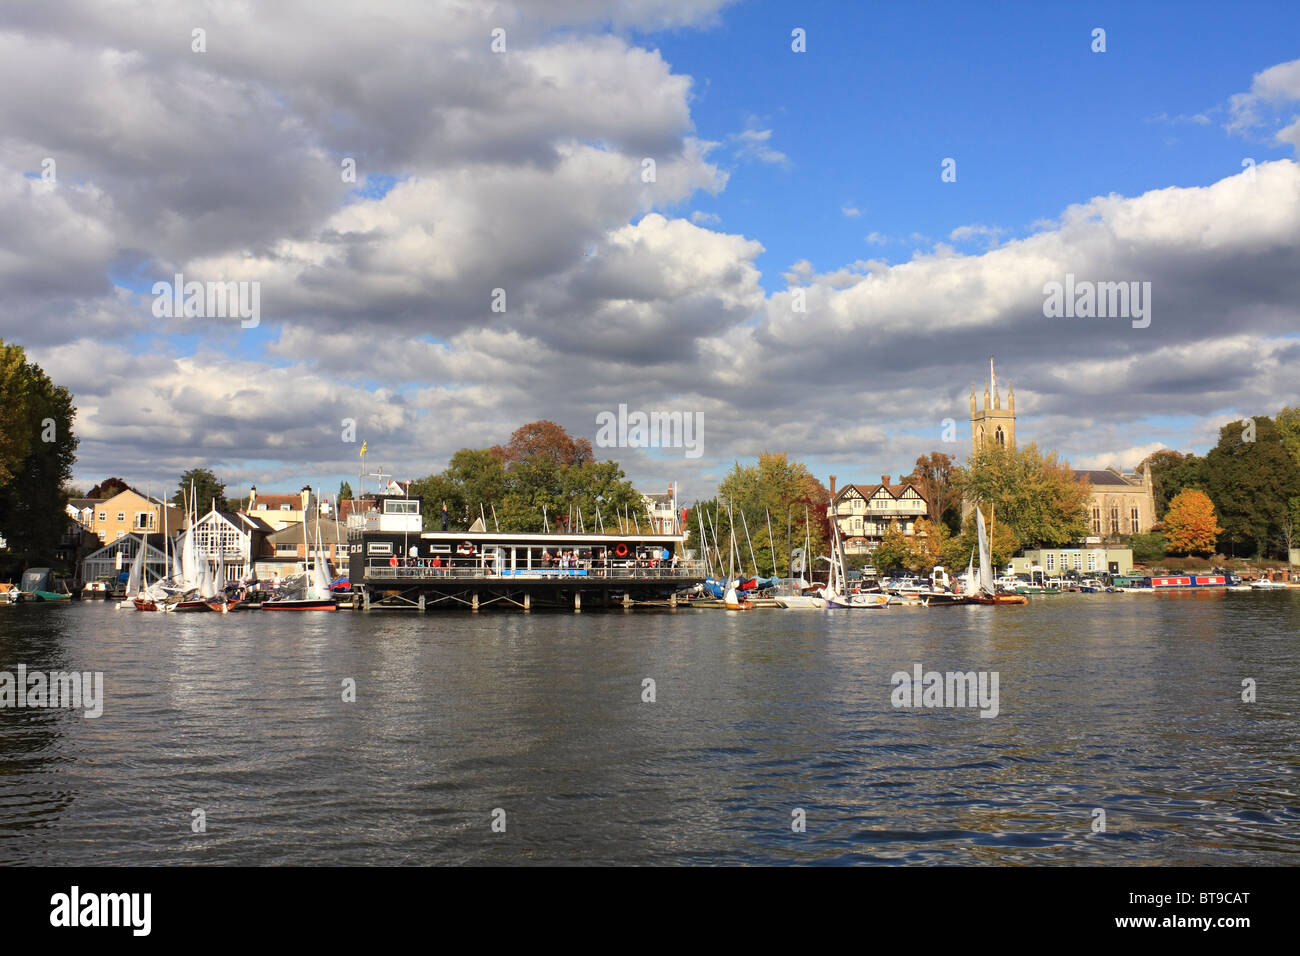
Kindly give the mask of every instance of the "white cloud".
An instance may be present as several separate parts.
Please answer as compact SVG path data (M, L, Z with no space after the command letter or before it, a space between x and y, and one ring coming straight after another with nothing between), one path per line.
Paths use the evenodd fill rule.
M735 154L740 160L748 159L788 168L790 163L789 158L783 153L769 146L773 130L751 128L730 136L731 141L736 144Z

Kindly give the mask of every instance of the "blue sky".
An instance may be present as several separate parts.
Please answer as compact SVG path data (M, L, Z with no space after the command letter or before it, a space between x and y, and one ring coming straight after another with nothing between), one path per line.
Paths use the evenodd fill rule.
M1247 88L1254 72L1297 56L1300 4L1118 3L1061 4L1043 3L781 3L768 1L725 8L713 30L663 32L647 38L675 68L695 78L692 112L700 137L729 145L729 137L748 126L772 130L769 146L789 157L789 166L736 160L728 187L716 198L701 195L691 208L718 214L723 228L757 238L767 250L758 260L768 292L785 287L781 273L796 260L807 259L821 272L861 259L907 260L918 246L912 234L945 241L954 228L975 223L1008 230L1003 238L1032 232L1035 221L1058 216L1066 206L1114 191L1128 196L1171 185L1200 186L1238 172L1246 155L1260 161L1290 155L1289 147L1244 139L1222 130L1228 96ZM957 182L941 183L940 162L948 156L957 160ZM807 53L791 52L790 28L806 29ZM1106 53L1092 53L1092 29L1106 29ZM896 239L885 246L865 241L872 232ZM843 216L846 205L862 211L858 218Z

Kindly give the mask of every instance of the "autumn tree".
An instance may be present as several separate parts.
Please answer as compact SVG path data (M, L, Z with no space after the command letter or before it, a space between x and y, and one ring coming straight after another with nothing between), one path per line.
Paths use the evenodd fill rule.
M1171 501L1164 523L1164 535L1169 551L1178 554L1212 554L1218 537L1222 532L1216 518L1214 506L1209 496L1201 491L1189 488L1182 491Z
M959 526L961 497L955 478L960 469L953 456L937 451L917 458L912 474L902 479L902 483L912 483L926 499L929 506L929 515L932 520L947 524L950 531Z
M558 467L570 467L594 460L590 440L571 437L563 427L549 420L540 420L517 428L505 446L494 446L489 450L508 469L525 462L537 464L546 463Z
M1092 496L1089 484L1076 478L1068 463L1057 460L1055 452L1044 455L1032 444L1019 448L1005 448L989 442L973 454L957 478L958 487L968 500L983 507L986 519L1012 533L1023 547L1061 546L1078 540L1089 534L1088 507Z

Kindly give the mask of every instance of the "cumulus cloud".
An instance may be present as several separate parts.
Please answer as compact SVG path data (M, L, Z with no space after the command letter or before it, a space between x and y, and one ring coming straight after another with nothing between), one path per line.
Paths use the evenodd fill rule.
M836 467L841 479L898 471L939 444L946 419L966 422L969 381L982 379L989 352L1016 383L1022 435L1088 463L1212 433L1216 418L1297 403L1300 166L1275 161L1209 185L1094 197L1052 213L1031 236L1005 241L995 226L963 225L904 262L852 261L820 270L801 258L782 272L789 288L765 295L759 270L765 236L723 232L717 214L689 210L693 197L727 189L721 158L789 166L759 122L718 144L701 136L691 115L694 80L621 31L707 26L725 3L655 0L363 5L296 1L265 6L47 1L0 7L0 261L0 336L20 343L77 397L80 477L166 481L193 464L210 464L233 484L290 482L353 472L356 449L339 440L343 418L404 478L441 467L456 448L502 442L516 425L544 416L593 438L596 414L619 406L704 413L703 458L635 449L605 450L651 488L679 479L686 493L706 494L734 460L771 448ZM261 283L262 326L246 332L227 320L157 321L150 312L150 283L177 273ZM1086 281L1151 281L1152 326L1135 330L1126 320L1046 320L1042 286L1070 275ZM1297 97L1291 69L1265 70L1235 107L1242 122ZM1173 413L1197 417L1172 435L1159 419ZM205 25L208 53L190 52L190 30ZM493 28L506 29L507 53L490 51ZM40 179L43 158L56 160L56 182ZM977 239L1001 241L994 249L951 245ZM869 245L910 241L870 232ZM346 159L356 160L356 182L340 175Z
M1284 106L1300 101L1300 59L1274 65L1253 76L1251 88L1248 92L1235 94L1229 99L1229 119L1225 128L1233 132L1244 133L1264 125ZM1276 133L1275 141L1296 144L1297 122Z

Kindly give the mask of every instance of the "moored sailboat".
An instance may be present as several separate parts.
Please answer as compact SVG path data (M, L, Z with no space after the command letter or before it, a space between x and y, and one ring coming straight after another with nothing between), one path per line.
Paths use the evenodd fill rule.
M979 557L980 562L977 587L974 594L966 594L966 600L971 603L991 605L1019 605L1028 603L1028 599L1022 595L999 593L994 582L989 540L982 511L976 507Z

